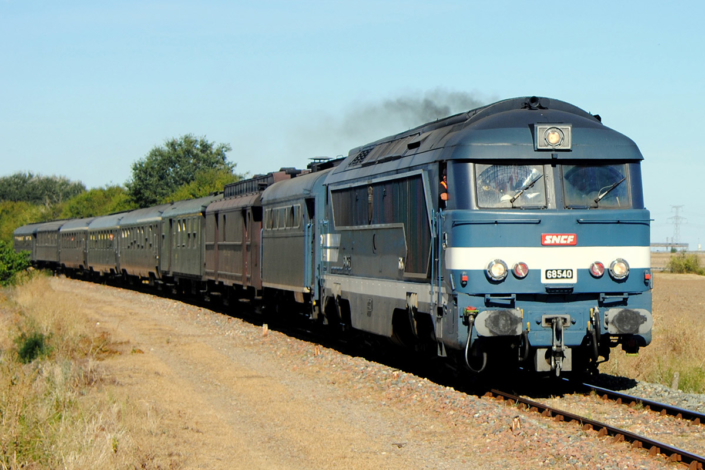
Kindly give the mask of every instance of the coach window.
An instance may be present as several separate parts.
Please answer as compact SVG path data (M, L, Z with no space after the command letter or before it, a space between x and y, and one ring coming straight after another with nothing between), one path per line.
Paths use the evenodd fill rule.
M300 205L296 205L294 206L293 207L293 212L294 222L293 227L298 229L301 225L301 207Z
M198 248L198 239L197 239L199 231L198 230L198 225L200 221L201 220L195 219L193 219L193 230L192 235L194 244L193 247L194 249Z

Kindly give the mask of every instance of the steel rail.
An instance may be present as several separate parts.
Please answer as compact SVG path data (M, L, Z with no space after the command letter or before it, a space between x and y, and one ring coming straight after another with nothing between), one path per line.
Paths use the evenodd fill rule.
M552 418L558 421L575 422L581 424L583 430L593 430L598 433L598 437L611 436L614 442L626 441L632 443L633 447L646 449L651 456L662 454L667 457L669 461L685 463L692 470L703 470L705 463L705 457L690 453L663 443L588 418L564 411L527 399L494 389L484 395L491 398L496 395L498 399L505 400L510 404L518 404L522 408L541 413L543 417Z
M630 395L585 383L582 386L594 392L603 399L610 399L620 404L626 404L630 406L641 404L645 409L660 413L662 415L667 415L672 416L678 419L683 419L691 421L695 424L700 424L705 425L705 414L662 403L657 402Z

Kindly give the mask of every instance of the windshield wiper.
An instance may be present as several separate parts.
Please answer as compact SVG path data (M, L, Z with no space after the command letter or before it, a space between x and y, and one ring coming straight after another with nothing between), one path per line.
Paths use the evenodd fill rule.
M598 197L594 199L594 201L598 206L600 201L619 185L626 180L626 177L625 177L619 181L616 182L607 188L604 193L600 194L601 193L598 193Z
M524 192L534 186L534 184L538 181L543 177L543 174L540 174L539 176L530 182L525 185L516 193L514 195L510 200L510 202L513 208L513 205L514 201L518 199Z

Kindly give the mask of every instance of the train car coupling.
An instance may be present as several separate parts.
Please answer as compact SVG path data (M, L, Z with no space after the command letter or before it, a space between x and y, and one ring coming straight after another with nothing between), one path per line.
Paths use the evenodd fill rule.
M535 358L535 367L538 372L547 372L554 371L558 378L562 371L572 371L572 349L564 345L564 329L569 327L572 323L570 315L561 314L559 315L542 315L541 325L546 328L550 327L552 332L550 348L537 348Z

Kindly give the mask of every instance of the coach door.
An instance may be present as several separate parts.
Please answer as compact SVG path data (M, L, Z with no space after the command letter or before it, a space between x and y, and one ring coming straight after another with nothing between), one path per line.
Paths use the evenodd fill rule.
M160 240L161 224L159 223L149 224L149 245L154 258L155 273L158 278L161 277L160 272L160 262L161 264L160 255Z
M169 274L171 270L172 249L173 227L173 219L170 218L162 221L161 226L162 227L161 232L161 256L160 265L162 274Z
M88 266L88 230L86 227L86 230L81 232L81 238L82 254L81 259L82 257L82 267L87 270Z

